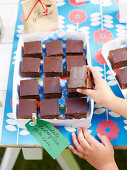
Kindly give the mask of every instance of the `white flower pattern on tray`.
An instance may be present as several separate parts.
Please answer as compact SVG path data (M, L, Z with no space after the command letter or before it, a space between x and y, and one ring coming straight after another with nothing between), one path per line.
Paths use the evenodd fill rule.
M89 30L90 28L88 26L78 27L76 25L72 24L68 24L67 26L66 24L66 31L71 32L77 32L77 31L81 32L85 32L85 33L87 37L88 40L89 38L89 32L90 34Z
M112 0L101 0L102 6L107 7L111 5L112 5ZM90 2L93 4L100 4L100 0L91 0Z
M13 119L7 119L6 122L11 125L16 125L17 124L15 120Z
M26 130L22 130L19 134L25 136L30 134L30 132Z
M122 121L126 124L126 126L124 126L124 129L127 130L127 124L127 120Z
M17 130L17 126L14 125L18 125L17 124L14 118L13 113L7 113L7 115L9 119L6 119L6 123L9 124L4 127L9 131L16 131Z
M71 132L75 132L76 130L76 128L72 127L64 127L65 130Z
M58 15L58 28L60 29L64 29L65 21L65 17L61 15Z
M94 26L99 26L101 23L101 13L99 13L95 12L97 13L92 13L90 16L91 20L90 18L91 24L89 25ZM113 28L114 27L113 22L113 17L110 15L103 15L103 21L104 27L109 28Z
M16 26L18 27L16 36L19 38L22 33L23 35L24 31L24 25L20 25Z
M123 36L126 36L127 34L126 26L121 24L117 24L116 26L117 36L119 37Z
M10 125L6 125L5 128L9 131L16 131L18 129L14 126Z
M109 86L114 86L118 84L118 83L115 77L110 70L109 70L105 73L109 75L107 75L107 80L110 80L108 82Z
M65 5L65 0L56 0L56 4L58 8L59 7Z

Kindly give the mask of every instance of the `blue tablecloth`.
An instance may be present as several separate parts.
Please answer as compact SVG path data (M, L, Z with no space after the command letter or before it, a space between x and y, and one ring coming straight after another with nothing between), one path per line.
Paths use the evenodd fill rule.
M75 0L56 0L58 8L59 20L59 29L67 30L72 31L77 31L81 32L85 30L89 38L91 57L92 55L92 65L97 67L101 74L104 79L104 72L106 72L106 79L114 92L118 97L123 97L116 80L112 78L111 73L108 68L103 58L101 53L101 49L104 43L118 36L125 35L126 33L126 28L125 24L120 24L118 20L119 18L118 4L118 0L102 0L102 9L100 6L100 0L91 0L91 2L80 3L76 3ZM19 4L18 16L16 25L13 46L12 55L11 59L9 76L7 90L3 122L3 126L2 131L0 144L3 145L40 145L33 136L26 131L22 129L18 129L15 120L13 119L12 106L12 92L13 78L15 58L18 40L19 40L19 36L23 31L22 14L21 5ZM112 112L105 109L97 104L95 104L94 114L91 125L89 129L90 132L96 139L98 131L108 135L113 145L127 145L127 120L124 118ZM71 137L71 133L78 130L74 128L64 127L58 127L61 133L72 143Z

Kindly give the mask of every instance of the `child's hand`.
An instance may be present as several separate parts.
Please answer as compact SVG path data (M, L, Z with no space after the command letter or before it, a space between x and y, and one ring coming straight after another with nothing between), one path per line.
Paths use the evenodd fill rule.
M93 99L94 101L108 109L110 109L111 102L112 102L115 97L114 93L113 93L108 84L105 80L101 78L100 74L97 70L97 69L93 67L89 67L92 73L95 85L95 88L93 90L89 89L77 89L77 92L87 95Z
M80 129L78 129L78 134L77 139L75 133L72 134L72 139L75 147L71 146L71 145L67 147L73 152L73 153L77 155L81 158L85 159L87 161L93 166L97 169L100 170L118 170L117 166L114 159L114 151L112 146L109 140L106 136L97 134L102 143L98 142L94 137L90 135L88 131L84 128Z

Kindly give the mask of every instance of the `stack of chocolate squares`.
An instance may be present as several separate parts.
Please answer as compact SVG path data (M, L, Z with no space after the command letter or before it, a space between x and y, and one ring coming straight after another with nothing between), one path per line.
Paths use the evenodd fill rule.
M37 79L29 79L27 80L22 80L21 79L20 84L19 101L18 112L17 118L22 119L31 119L32 117L32 113L35 113L37 117L37 100L40 100L39 91L39 84ZM21 76L24 77L40 77L40 62L42 58L43 55L42 50L42 42L40 41L36 41L32 42L24 42L23 52L23 56L21 64Z
M65 99L65 117L69 119L75 118L80 119L78 118L83 118L87 117L88 105L87 99L86 99L84 95L77 92L77 88L93 88L92 76L90 71L91 70L87 69L86 62L86 56L84 55L83 46L83 41L79 40L67 40L66 43L66 62L67 80L67 89L68 97L69 98Z
M46 57L43 57L43 71L44 75L43 82L43 91L45 100L41 100L40 103L40 118L43 119L55 119L53 118L59 119L60 116L59 111L59 100L57 99L60 99L62 95L62 92L60 82L60 77L64 76L63 75L63 64L62 60L64 56L62 45L62 41L61 40L57 40L55 41L50 41L45 43L46 55Z
M113 68L113 69L117 69L116 73L116 77L120 85L121 89L123 89L127 88L127 67L126 69L127 63L127 47L123 47L125 48L121 48L113 50L110 51L109 54L108 58Z
M32 118L32 113L37 113L37 101L40 101L40 118L43 119L55 119L53 118L59 119L60 116L59 111L59 100L62 96L62 92L60 83L60 79L63 75L63 62L64 54L61 40L57 40L55 41L50 41L45 43L46 57L43 57L43 71L44 75L43 82L43 86L44 100L40 100L39 91L39 84L37 79L33 79L23 80L20 81L20 91L18 113L17 117L21 119L28 118ZM69 119L76 118L76 119L83 118L87 117L88 104L87 100L84 95L80 94L75 90L78 88L93 88L93 82L92 75L89 69L86 65L86 58L83 51L83 41L79 40L66 40L66 61L67 83L67 89L68 97L65 101L65 118ZM24 42L23 53L24 56L22 60L21 71L21 77L40 77L40 62L42 58L42 41L37 41L35 42Z

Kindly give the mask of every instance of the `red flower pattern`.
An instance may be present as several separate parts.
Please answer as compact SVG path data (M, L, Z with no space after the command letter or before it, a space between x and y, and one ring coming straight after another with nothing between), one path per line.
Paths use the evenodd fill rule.
M116 17L118 20L119 22L119 11L116 16Z
M87 17L86 13L81 10L75 10L71 11L68 17L69 17L70 21L71 21L75 24L79 23L80 24L83 22L85 22Z
M94 57L96 61L97 62L98 62L102 65L107 64L102 55L102 50L101 49L97 51L96 52Z
M76 0L69 0L69 3L74 6L81 6L85 4L85 2L81 2L77 3Z
M98 128L95 130L100 134L108 136L109 140L112 141L113 141L113 139L118 137L119 128L117 127L117 123L115 123L110 119L111 120L106 121L108 120L103 120L102 123L98 123Z
M115 0L116 4L118 5L119 4L119 0Z
M11 106L12 108L12 99L10 100Z
M40 109L40 101L37 101L37 108Z
M23 15L21 15L20 18L23 23Z
M59 120L66 120L64 118L60 117Z
M67 80L67 75L66 74L62 77L60 78L63 80Z
M112 36L111 32L105 29L101 30L103 29L98 29L100 30L95 31L93 36L95 41L101 44L104 43L108 42L109 41L110 41L113 36Z

